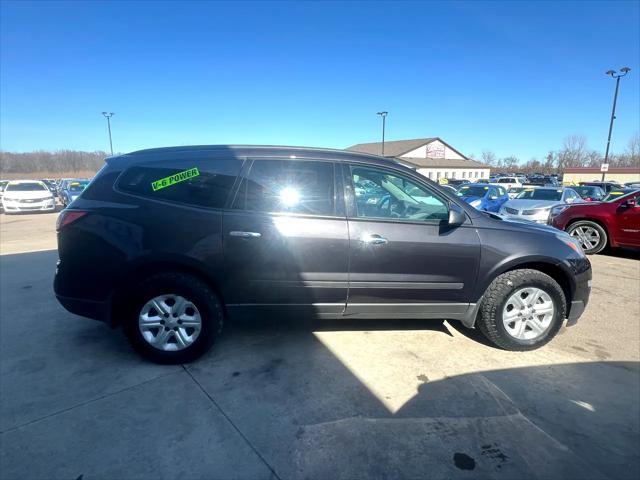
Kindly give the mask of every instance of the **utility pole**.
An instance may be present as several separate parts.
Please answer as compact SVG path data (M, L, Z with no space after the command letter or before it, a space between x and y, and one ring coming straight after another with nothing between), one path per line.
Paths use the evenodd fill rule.
M619 88L620 78L626 76L631 69L628 67L622 67L619 72L612 70L607 71L606 74L616 79L616 84L613 103L608 136L604 160L603 164L608 164L608 159L613 125L615 118L615 113ZM602 176L601 181L605 181L605 171L602 171Z
M386 117L389 113L386 111L377 112L377 115L380 115L382 118L382 154L380 155L384 156L385 136L385 131Z
M109 140L110 146L111 156L113 156L112 133L111 135L110 118L115 114L112 112L102 112L102 114L107 120L108 126Z

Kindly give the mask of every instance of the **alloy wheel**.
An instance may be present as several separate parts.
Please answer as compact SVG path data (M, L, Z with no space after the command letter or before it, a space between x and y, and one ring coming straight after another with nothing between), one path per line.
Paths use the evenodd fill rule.
M502 318L504 326L509 335L519 340L534 340L540 337L549 329L555 314L555 305L549 294L540 288L532 287L526 287L518 290L511 295L507 300L503 309L503 313Z
M575 238L577 238L581 245L584 250L591 250L597 247L601 240L601 236L599 232L593 227L589 226L578 226L571 231L570 235Z

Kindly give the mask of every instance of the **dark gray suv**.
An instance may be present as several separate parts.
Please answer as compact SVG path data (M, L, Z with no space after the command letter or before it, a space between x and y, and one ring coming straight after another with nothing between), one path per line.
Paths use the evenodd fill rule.
M83 193L60 216L58 222L59 261L54 284L57 299L70 312L122 326L136 350L158 363L190 362L208 350L222 329L223 321L239 314L263 315L292 313L327 318L432 319L458 320L469 328L476 327L495 345L510 350L529 350L545 344L557 333L565 319L574 324L586 307L590 290L591 268L578 243L565 233L545 226L505 221L494 215L479 212L414 171L386 158L335 150L286 147L236 146L200 146L151 149L110 158Z

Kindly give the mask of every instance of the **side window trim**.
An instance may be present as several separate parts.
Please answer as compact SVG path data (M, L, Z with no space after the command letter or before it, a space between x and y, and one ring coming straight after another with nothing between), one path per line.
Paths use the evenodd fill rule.
M353 169L358 167L363 168L378 169L390 174L406 178L415 183L426 190L443 203L449 213L451 209L451 201L441 195L432 188L427 183L415 178L403 171L399 171L385 166L374 165L363 163L345 163L343 167L345 182L345 201L347 201L347 219L354 221L377 221L389 223L427 225L437 225L442 221L431 221L394 218L372 217L359 217L357 214L357 209L355 197L355 187L353 183Z

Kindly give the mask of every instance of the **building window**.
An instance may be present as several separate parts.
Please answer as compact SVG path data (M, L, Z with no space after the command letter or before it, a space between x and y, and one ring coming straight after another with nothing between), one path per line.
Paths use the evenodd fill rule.
M462 174L462 178L465 179L466 177L466 172L463 171Z
M476 179L479 178L479 173L477 170L475 173L475 177Z
M437 174L437 179L439 180L441 177L441 172L438 171Z
M429 179L433 179L433 172L431 171L429 171L428 175Z

